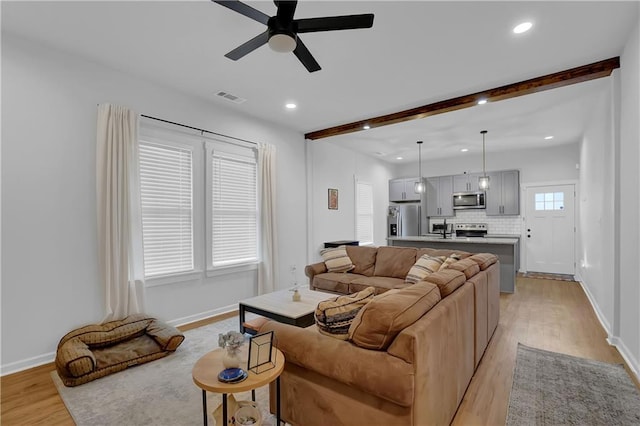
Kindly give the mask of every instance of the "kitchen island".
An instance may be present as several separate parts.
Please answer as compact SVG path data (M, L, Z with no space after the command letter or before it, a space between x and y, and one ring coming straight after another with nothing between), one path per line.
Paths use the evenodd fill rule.
M474 253L481 253L486 252L495 254L499 258L500 264L500 292L513 293L515 290L515 282L517 269L519 252L518 246L519 242L519 238L463 237L443 238L440 236L415 236L413 237L391 237L387 238L388 246L427 248L458 250Z

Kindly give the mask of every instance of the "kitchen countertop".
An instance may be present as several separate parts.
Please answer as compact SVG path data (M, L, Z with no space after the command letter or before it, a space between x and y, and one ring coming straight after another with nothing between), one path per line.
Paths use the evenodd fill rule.
M409 237L390 237L386 239L389 241L420 241L424 242L447 243L479 244L505 244L514 245L519 243L519 237L509 237L505 238L501 237L455 237L443 239L441 236L411 236Z

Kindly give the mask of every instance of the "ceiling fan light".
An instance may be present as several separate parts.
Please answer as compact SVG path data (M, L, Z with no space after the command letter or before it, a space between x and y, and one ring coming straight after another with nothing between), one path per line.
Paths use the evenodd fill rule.
M283 53L292 52L296 47L297 43L295 38L288 34L278 33L280 34L275 34L270 37L268 43L270 48L274 51Z

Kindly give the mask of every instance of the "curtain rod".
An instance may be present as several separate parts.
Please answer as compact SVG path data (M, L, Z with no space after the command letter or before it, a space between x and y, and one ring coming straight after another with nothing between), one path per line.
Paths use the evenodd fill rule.
M201 132L224 137L243 142L248 143L255 145L258 145L258 143L252 141L230 136L215 132L179 123L163 119L142 114L139 116L146 118L166 123L182 127L187 128Z
M201 132L215 135L220 136L247 143L252 144L257 146L259 144L256 142L222 134L199 128L167 120L151 116L140 114L140 116L146 118L166 123L182 127L187 128ZM101 106L98 103L97 106Z

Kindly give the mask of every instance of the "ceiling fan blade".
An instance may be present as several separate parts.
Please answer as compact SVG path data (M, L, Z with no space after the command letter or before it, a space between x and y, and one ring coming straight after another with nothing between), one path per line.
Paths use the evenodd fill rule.
M302 33L326 31L344 30L366 28L371 28L373 24L374 16L373 14L362 14L360 15L351 15L331 17L326 17L302 19L295 20L293 24L297 24L297 32Z
M211 0L218 4L226 7L234 11L252 19L266 25L270 17L262 12L251 7L237 0Z
M239 59L261 46L267 43L269 39L269 31L267 30L236 48L225 55L226 57L235 61Z
M275 0L274 2L277 7L277 17L281 22L286 24L290 23L293 19L297 4L297 1L279 1Z
M293 52L298 59L299 59L309 72L314 72L320 70L321 68L317 61L315 59L299 37L297 39L297 45Z

